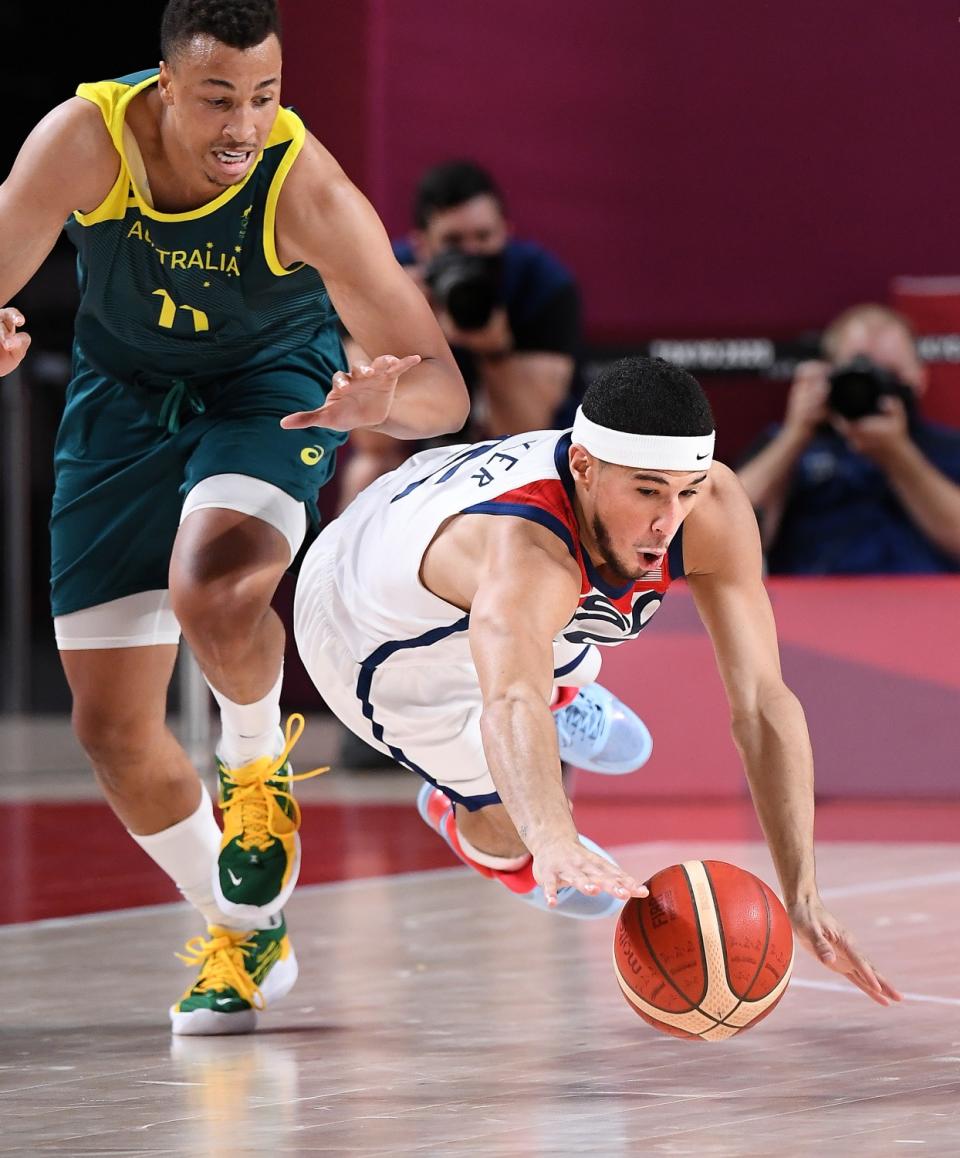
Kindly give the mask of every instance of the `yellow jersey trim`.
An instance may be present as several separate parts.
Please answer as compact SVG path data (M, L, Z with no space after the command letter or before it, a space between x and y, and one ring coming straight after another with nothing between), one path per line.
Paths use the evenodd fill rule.
M156 80L155 75L131 87L114 81L79 84L76 95L96 105L100 111L120 159L120 168L115 183L101 204L89 213L85 214L78 211L74 213L75 221L84 226L92 226L107 220L123 220L128 206L128 196L132 182L122 145L122 128L127 105L137 94Z
M283 110L289 121L290 136L291 142L270 184L265 205L263 229L263 251L269 269L275 276L285 276L295 272L303 267L304 262L299 262L288 268L282 265L276 250L276 210L283 183L296 159L299 155L305 141L306 132L303 122L291 110Z
M199 219L215 212L241 192L259 165L263 152L259 154L248 172L240 183L225 190L211 201L195 209L176 213L164 213L153 208L145 199L133 179L123 144L123 128L127 107L136 96L158 80L158 72L133 86L114 81L86 83L77 86L76 95L91 102L99 108L121 162L118 176L110 192L101 204L89 213L74 212L74 217L80 225L91 226L107 220L122 220L129 207L136 206L144 216L157 221L175 222ZM302 121L289 110L280 107L265 148L293 139L295 155L302 143L305 131ZM289 166L284 158L280 168L284 172Z

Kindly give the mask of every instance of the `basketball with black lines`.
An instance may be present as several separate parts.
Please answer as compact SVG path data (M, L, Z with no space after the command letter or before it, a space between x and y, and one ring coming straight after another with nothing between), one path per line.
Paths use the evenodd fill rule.
M639 1016L663 1033L683 1038L717 1041L727 1039L758 1023L774 1009L787 988L793 964L794 940L789 918L780 900L760 878L741 868L723 861L690 861L663 869L646 882L650 896L628 900L619 916L614 943L614 969L625 998Z

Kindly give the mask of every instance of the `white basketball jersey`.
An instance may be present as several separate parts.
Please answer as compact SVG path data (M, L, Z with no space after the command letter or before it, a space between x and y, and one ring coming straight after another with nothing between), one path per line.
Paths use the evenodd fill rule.
M671 579L682 575L682 546L679 532L660 566L627 585L615 588L599 575L580 544L568 460L570 431L537 431L479 443L427 450L371 484L321 534L310 552L321 551L335 562L320 574L304 565L315 591L297 591L306 615L312 599L319 598L357 661L375 667L402 650L406 663L471 663L467 638L469 614L432 594L422 584L419 573L425 551L444 522L457 514L507 515L531 519L555 533L565 544L581 570L581 591L578 608L555 641L556 679L577 666L592 644L613 645L635 637L659 607ZM518 574L517 583L536 584L536 575Z

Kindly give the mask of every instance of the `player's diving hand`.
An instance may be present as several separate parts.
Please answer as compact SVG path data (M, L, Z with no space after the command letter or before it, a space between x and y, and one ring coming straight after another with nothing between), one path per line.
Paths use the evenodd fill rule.
M609 860L594 853L575 840L564 838L546 842L533 852L533 874L543 889L549 906L556 905L558 888L570 886L587 895L605 892L626 901L630 896L645 897L649 894L646 887Z
M22 332L18 333L17 328L24 325L24 318L20 311L13 307L0 308L0 376L6 375L15 369L23 359L30 345L31 339L28 333Z
M841 974L878 1004L886 1006L892 1001L902 1001L902 996L872 965L859 951L846 931L820 901L799 902L791 906L789 910L795 933L800 942L829 969Z
M400 376L420 363L420 355L411 355L401 358L390 355L380 355L370 364L353 365L349 372L338 371L333 375L330 391L323 406L313 411L293 413L281 419L281 426L288 429L308 427L320 427L337 431L348 431L361 427L376 427L385 421L389 415Z

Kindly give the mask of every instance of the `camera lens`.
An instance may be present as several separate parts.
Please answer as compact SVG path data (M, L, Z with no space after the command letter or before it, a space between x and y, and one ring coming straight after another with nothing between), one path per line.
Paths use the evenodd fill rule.
M500 299L500 255L471 255L453 249L438 255L429 265L425 276L434 296L446 310L459 328L466 331L481 329L486 326Z
M829 375L830 388L828 403L830 410L849 420L856 420L879 412L879 401L882 395L891 392L890 380L892 376L861 354Z

